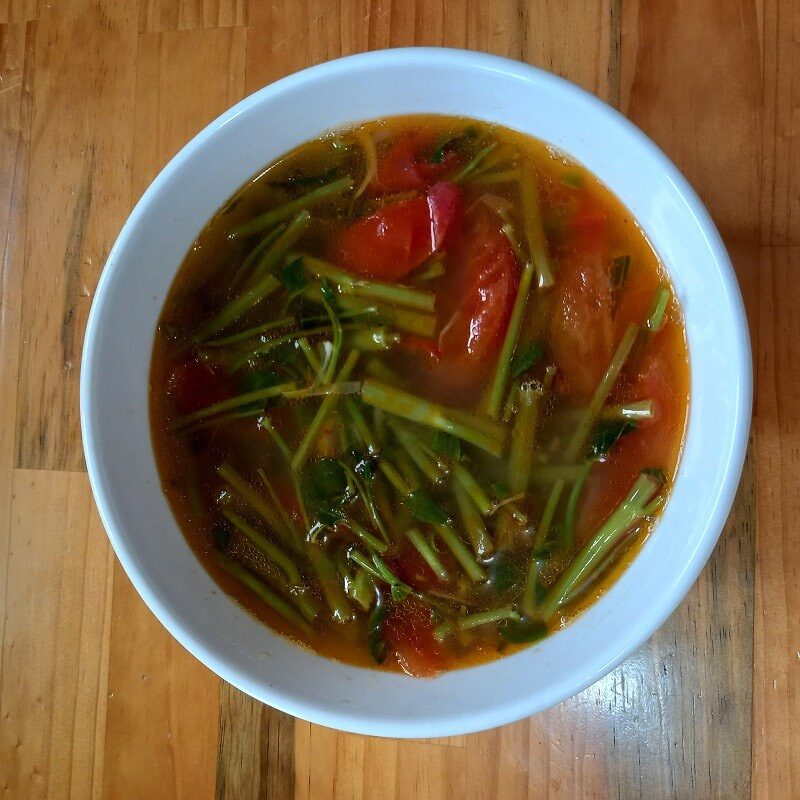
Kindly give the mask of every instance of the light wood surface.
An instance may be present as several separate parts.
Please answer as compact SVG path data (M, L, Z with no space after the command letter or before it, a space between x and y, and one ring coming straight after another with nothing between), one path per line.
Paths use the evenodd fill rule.
M778 799L800 797L800 537L800 227L797 23L800 5L787 0L98 0L0 0L0 700L0 798L301 800L520 799ZM310 725L266 708L219 681L168 636L137 596L110 550L91 499L81 451L78 411L79 358L88 307L106 255L131 206L162 166L195 132L243 95L308 64L367 49L414 44L458 46L495 52L542 66L575 81L611 103L644 129L682 169L707 204L729 247L743 289L751 328L757 385L751 445L735 507L709 566L671 619L642 649L598 684L546 713L493 732L421 742L361 738Z

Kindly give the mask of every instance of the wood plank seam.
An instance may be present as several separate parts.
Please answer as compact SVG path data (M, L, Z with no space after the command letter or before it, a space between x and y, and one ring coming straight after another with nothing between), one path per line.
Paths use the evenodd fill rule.
M7 217L0 264L0 410L5 412L0 438L0 507L2 534L3 603L0 609L0 687L3 679L3 660L8 602L9 555L11 546L12 512L12 474L17 423L16 412L17 402L21 315L22 258L21 245L25 239L26 216L23 212L27 185L27 168L29 160L33 57L36 35L36 22L15 26L16 36L22 32L22 49L19 80L13 79L10 84L2 79L16 66L6 50L6 42L12 35L12 26L0 25L0 80L3 97L0 106L4 111L3 134L15 115L9 105L14 99L13 91L20 91L16 114L17 122L12 154L9 159L14 168L7 182L0 190L8 192Z

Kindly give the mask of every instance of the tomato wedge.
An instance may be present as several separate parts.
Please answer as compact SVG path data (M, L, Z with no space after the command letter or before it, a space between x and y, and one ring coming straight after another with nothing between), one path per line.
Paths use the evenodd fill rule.
M386 556L385 561L394 574L404 583L419 591L424 591L439 582L438 578L416 548L404 545L397 557Z
M460 194L457 185L447 182L440 182L431 187L425 196L388 205L370 216L352 223L341 232L334 242L332 258L340 267L356 275L384 281L395 281L410 272L443 245L458 213Z
M662 464L678 434L682 420L681 407L675 387L675 378L670 373L666 354L659 351L657 342L656 349L648 354L634 376L625 382L613 396L614 402L633 402L637 400L650 400L654 407L654 419L640 423L636 429L622 436L612 447L602 462L596 465L584 490L578 521L578 536L582 539L598 528L625 496L641 470Z
M383 156L379 159L375 176L369 186L371 192L379 193L424 189L427 184L418 167L411 136L403 136L396 141Z
M407 674L417 677L433 677L446 667L447 660L441 645L435 637L431 612L428 606L415 598L411 597L392 607L384 623L383 630L384 639L395 655L400 666Z
M574 236L575 248L578 252L598 252L606 248L610 230L610 221L607 209L596 197L586 190L582 190L577 207L570 220L569 226Z
M555 304L550 329L550 342L558 373L558 387L561 392L577 400L588 400L598 384L613 354L613 326L611 285L599 253L579 252L562 259L555 291Z
M418 141L415 145L413 137L409 135L399 138L379 160L375 176L369 185L369 191L374 194L415 190L422 190L452 173L458 168L460 160L457 154L451 151L445 152L441 161L436 163L423 159L418 159L417 153L430 148L420 148Z
M437 299L437 313L443 322L438 341L441 359L436 374L437 379L450 388L464 388L477 385L488 376L490 368L500 351L512 310L519 282L519 270L513 248L501 230L498 218L488 209L480 206L472 216L467 226L462 245L449 261L445 283Z

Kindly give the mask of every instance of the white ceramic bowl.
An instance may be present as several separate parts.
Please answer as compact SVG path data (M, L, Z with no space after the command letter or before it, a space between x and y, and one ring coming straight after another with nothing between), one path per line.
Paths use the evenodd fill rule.
M683 598L708 558L730 510L745 454L751 407L751 367L748 332L739 290L726 251L703 205L673 164L634 126L608 106L566 81L520 63L474 52L439 49L400 49L359 55L319 65L279 81L250 96L208 126L172 160L143 195L114 245L97 289L88 324L81 377L81 413L87 466L98 507L116 554L143 599L177 640L218 675L261 701L313 722L359 733L403 737L455 735L498 726L545 709L601 678L647 639ZM469 116L497 122L548 141L593 171L635 215L670 273L685 315L691 364L691 409L684 451L674 488L661 520L632 565L604 597L567 628L523 652L482 666L454 671L429 681L357 668L319 657L270 632L217 589L185 542L162 493L151 447L148 413L148 371L156 321L170 285L187 250L208 219L241 184L277 156L324 131L381 116L426 112Z

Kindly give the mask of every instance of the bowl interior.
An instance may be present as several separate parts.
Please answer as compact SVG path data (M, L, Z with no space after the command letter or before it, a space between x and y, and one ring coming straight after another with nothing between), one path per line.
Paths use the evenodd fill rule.
M111 252L91 311L83 363L81 408L88 469L102 517L117 554L140 594L173 635L212 670L254 697L305 719L355 732L399 736L436 736L462 733L503 724L546 708L598 679L648 637L685 594L707 558L726 519L741 470L750 415L750 362L748 336L739 293L726 253L702 205L672 164L630 123L596 99L558 78L518 63L472 52L414 49L366 54L314 67L256 93L209 126L170 163L141 199ZM151 448L147 400L149 363L156 321L170 285L187 249L208 219L237 187L275 157L324 131L360 120L407 113L443 113L493 120L552 143L595 173L633 212L670 273L686 318L692 386L689 426L678 476L661 522L628 570L604 597L567 628L524 652L483 666L460 670L426 681L349 666L318 657L271 633L220 592L185 543L162 493Z

